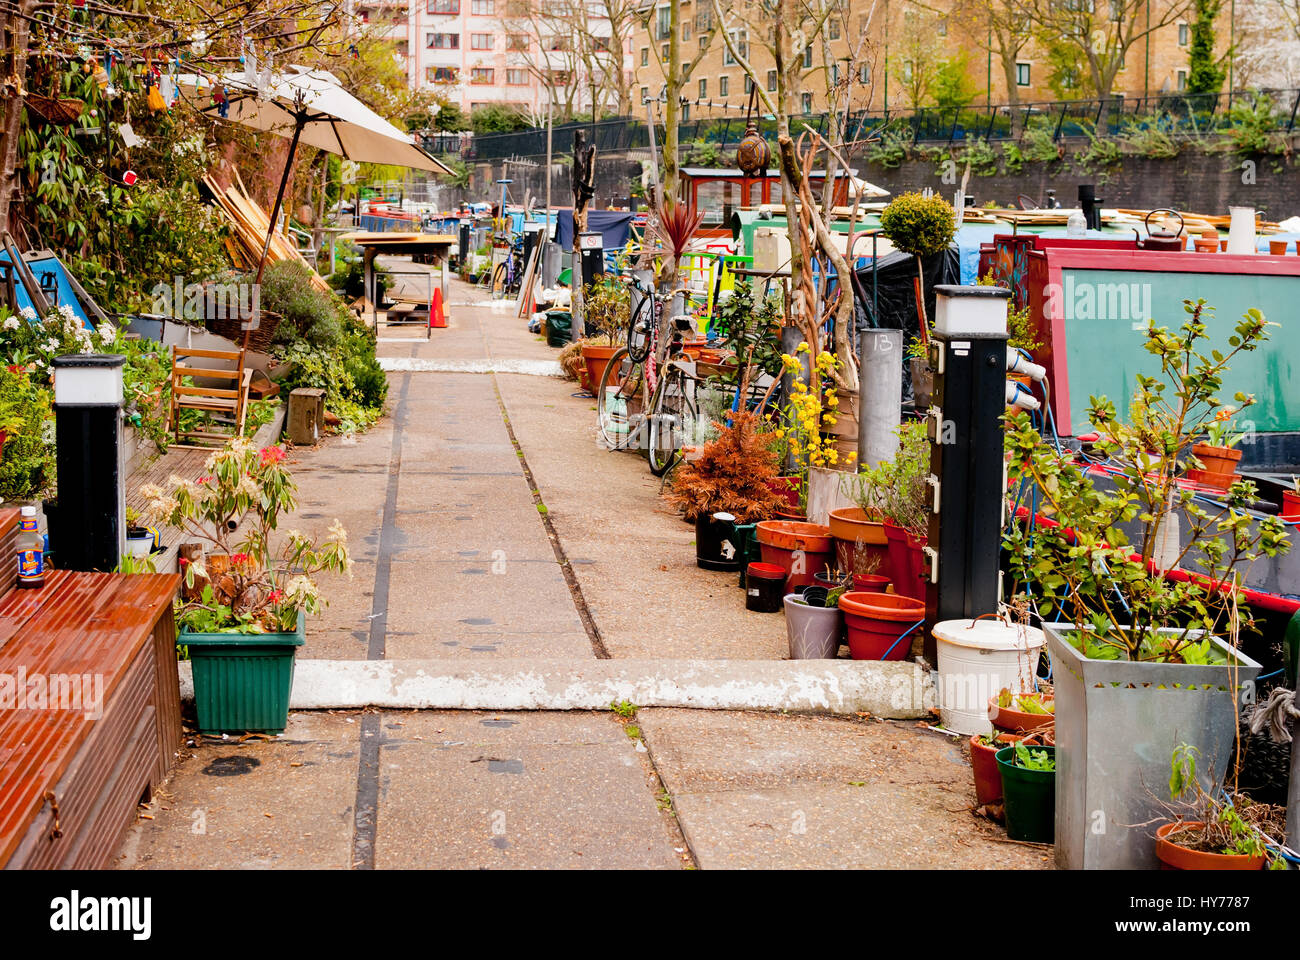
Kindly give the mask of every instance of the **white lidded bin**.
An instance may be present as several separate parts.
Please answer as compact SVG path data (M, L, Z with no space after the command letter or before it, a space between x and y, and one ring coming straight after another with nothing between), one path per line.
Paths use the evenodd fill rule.
M936 640L938 667L938 699L943 727L953 732L968 735L991 733L992 727L988 715L988 701L1006 687L1017 693L1033 690L1035 670L1045 641L1042 631L1033 627L1013 625L994 619L962 619L937 622L932 631Z

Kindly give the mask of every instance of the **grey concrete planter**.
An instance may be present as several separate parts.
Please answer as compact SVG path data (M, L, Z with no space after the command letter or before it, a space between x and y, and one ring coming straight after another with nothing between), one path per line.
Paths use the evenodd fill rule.
M1178 743L1187 743L1201 752L1196 772L1204 790L1215 790L1222 781L1233 754L1239 704L1261 669L1259 664L1217 639L1211 639L1229 658L1229 665L1211 666L1094 660L1086 658L1062 636L1074 630L1074 624L1044 624L1055 687L1057 782L1056 805L1056 863L1066 869L1157 869L1153 820L1167 818L1158 801L1168 799L1171 754Z

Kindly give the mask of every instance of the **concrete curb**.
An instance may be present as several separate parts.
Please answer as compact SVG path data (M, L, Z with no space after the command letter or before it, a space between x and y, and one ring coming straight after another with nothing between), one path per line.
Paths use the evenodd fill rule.
M914 662L847 661L651 660L564 660L504 659L488 661L410 660L384 661L297 660L290 702L291 709L360 709L368 706L401 709L522 710L595 710L626 700L639 706L729 710L803 711L846 715L864 712L884 718L909 719L925 716L936 700L930 673ZM182 699L192 699L193 691L188 663L181 663Z
M377 359L382 370L392 372L433 372L482 374L493 373L556 377L564 377L559 363L554 361L521 359L485 360L427 359L404 357L381 357Z

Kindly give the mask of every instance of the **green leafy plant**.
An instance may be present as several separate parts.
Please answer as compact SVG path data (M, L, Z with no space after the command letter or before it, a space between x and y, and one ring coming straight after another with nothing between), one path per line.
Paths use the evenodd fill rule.
M1232 588L1242 568L1260 557L1279 555L1289 548L1285 526L1276 516L1254 518L1246 511L1256 495L1254 482L1238 478L1220 504L1209 509L1179 482L1187 453L1217 414L1224 375L1237 354L1254 350L1267 339L1267 322L1257 309L1245 312L1223 351L1206 348L1208 309L1204 301L1185 301L1187 320L1176 333L1150 323L1145 349L1159 364L1158 375L1139 374L1128 422L1120 420L1113 402L1104 397L1091 397L1087 418L1099 438L1095 450L1108 461L1109 486L1097 484L1084 465L1045 440L1022 411L1009 418L1006 442L1012 484L1036 488L1045 512L1060 526L1015 519L1008 527L1003 542L1014 580L1032 585L1046 616L1078 625L1067 637L1086 657L1184 663L1224 662L1209 636L1221 630L1233 631L1240 619ZM1178 523L1187 533L1175 564L1194 573L1185 582L1167 579L1155 563L1164 523ZM1253 403L1253 397L1236 393L1238 410Z
M1236 790L1235 785L1221 798L1205 791L1196 776L1199 751L1185 743L1178 743L1172 752L1169 785L1170 803L1164 804L1177 824L1164 838L1188 849L1217 854L1257 857L1267 855L1272 862L1282 859L1269 850L1268 839L1285 835L1285 808L1275 805L1256 803Z
M630 318L630 289L627 284L610 279L604 279L586 286L583 296L583 316L589 342L602 342L606 345L615 345L625 337Z
M208 571L204 561L183 563L186 585L206 584L199 600L179 601L178 623L200 632L287 632L296 629L299 613L316 614L325 602L313 577L322 572L350 573L351 566L345 530L336 519L329 529L329 536L318 541L293 529L278 535L280 517L297 509L297 488L284 464L284 452L278 445L259 449L242 437L210 455L205 464L206 475L194 481L180 479L169 492L151 483L140 488L149 521L182 531L207 545L209 563L214 555L228 558L228 569Z
M1055 772L1055 758L1054 753L1041 749L1033 749L1026 747L1023 742L1017 741L1014 745L1015 766L1028 770L1042 772Z
M932 497L926 479L930 472L930 445L924 421L912 420L903 424L898 431L900 445L892 460L884 461L874 467L861 469L854 490L855 501L868 514L879 515L905 530L914 537L919 538L927 535Z
M782 352L780 340L780 304L776 296L771 296L756 310L753 304L752 288L748 281L737 280L732 295L719 303L715 309L710 330L722 336L727 350L740 360L725 377L727 383L738 383L748 368L750 383L759 372L774 377L782 372Z
M930 256L945 249L951 244L956 228L955 212L947 200L938 195L926 196L911 190L894 199L879 216L882 233L893 243L895 248L918 257Z

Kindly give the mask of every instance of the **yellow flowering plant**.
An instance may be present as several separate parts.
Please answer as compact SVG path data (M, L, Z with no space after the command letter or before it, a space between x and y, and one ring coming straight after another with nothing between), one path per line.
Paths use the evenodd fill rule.
M802 354L811 354L811 347L803 341L793 354L782 354L783 369L792 376L792 395L781 413L781 426L774 432L779 441L783 443L795 465L796 472L803 478L810 467L836 468L841 458L833 440L823 434L837 422L838 397L831 374L841 362L832 354L822 350L810 363L812 374L805 383ZM801 482L801 501L805 496L805 486Z
M301 613L317 613L325 603L313 576L323 571L350 573L351 565L346 532L338 519L329 527L329 536L320 542L291 529L281 537L278 546L271 545L281 513L297 509L297 488L283 463L285 452L279 445L259 449L247 438L235 438L226 447L211 454L205 464L205 475L193 481L174 475L169 478L170 491L150 483L140 488L149 522L174 528L205 543L209 560L180 560L187 587L203 584L200 598L178 602L178 625L202 632L293 632Z

